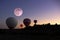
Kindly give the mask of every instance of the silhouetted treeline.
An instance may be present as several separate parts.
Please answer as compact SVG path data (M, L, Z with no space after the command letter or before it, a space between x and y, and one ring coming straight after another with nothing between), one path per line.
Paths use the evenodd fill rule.
M42 33L40 32L45 33L51 33L60 32L60 25L35 25L35 26L22 29L4 29L0 30L0 32L3 32L1 33L6 32L13 32L11 33L15 32L20 33L18 32L23 33Z
M11 17L9 17L8 19L7 17L6 24L7 25L9 29L1 29L0 32L3 33L15 33L13 34L18 33L53 33L60 32L60 25L56 24L54 25L50 25L50 23L41 25L37 25L37 20L32 21L35 23L33 24L35 25L31 26L30 27L31 21L29 18L25 18L23 21L23 23L25 26L25 28L23 29L14 29L16 26L18 22L15 18ZM21 26L23 26L22 23Z

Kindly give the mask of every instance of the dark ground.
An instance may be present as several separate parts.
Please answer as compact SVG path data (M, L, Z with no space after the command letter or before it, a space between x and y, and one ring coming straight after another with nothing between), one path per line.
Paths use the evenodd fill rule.
M60 40L60 36L58 35L53 35L55 36L49 35L41 35L33 34L35 35L29 34L0 34L0 40Z
M16 29L11 29L13 30L7 29L0 29L0 40L60 40L60 26L50 26L46 25L48 26L41 26L37 28L33 28L38 30L37 32L36 30L34 31L29 30L30 32L24 30Z

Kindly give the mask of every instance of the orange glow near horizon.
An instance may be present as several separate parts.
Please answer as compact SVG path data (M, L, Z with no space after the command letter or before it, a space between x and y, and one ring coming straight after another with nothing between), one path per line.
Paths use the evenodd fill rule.
M43 20L37 20L37 25L47 24L50 23L51 25L55 25L56 23L59 24L60 24L60 19L50 19L52 20L47 19L49 20L45 19ZM20 27L20 24L18 24L17 28L25 28L25 25L23 23L23 27ZM29 25L34 26L34 22L30 22L32 23Z
M52 19L50 20L39 20L38 19L37 24L41 25L44 24L49 24L47 23L53 24L57 24L55 23L60 24L60 19ZM29 25L33 26L34 24L34 22L30 22L32 23ZM24 24L23 25L24 27Z

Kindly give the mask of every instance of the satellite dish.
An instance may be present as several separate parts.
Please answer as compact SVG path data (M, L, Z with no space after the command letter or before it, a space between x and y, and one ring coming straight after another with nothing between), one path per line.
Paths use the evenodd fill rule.
M6 23L9 29L11 29L15 28L18 22L14 17L10 17L6 19Z

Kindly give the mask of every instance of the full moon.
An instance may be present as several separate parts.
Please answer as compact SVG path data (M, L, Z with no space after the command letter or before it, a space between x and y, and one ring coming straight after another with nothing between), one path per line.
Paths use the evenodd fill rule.
M23 14L23 10L20 8L15 8L14 11L14 15L17 16L21 16Z

